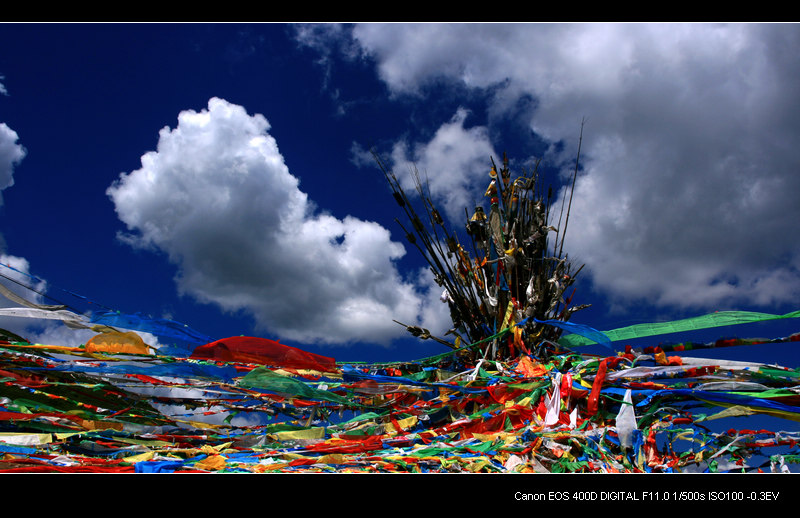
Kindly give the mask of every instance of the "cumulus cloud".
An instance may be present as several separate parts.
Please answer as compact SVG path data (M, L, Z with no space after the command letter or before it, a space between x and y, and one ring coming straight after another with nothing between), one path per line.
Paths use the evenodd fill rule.
M15 168L22 160L26 154L26 150L18 142L18 134L4 123L0 123L0 191L12 186L14 183L13 173ZM0 203L2 203L2 197L0 197Z
M140 169L124 174L107 190L118 216L130 231L120 237L132 245L163 251L178 268L176 280L180 292L230 311L251 314L260 328L290 340L334 344L360 341L386 343L406 331L391 320L415 324L427 303L425 290L416 279L403 279L395 264L405 253L404 247L391 239L390 232L378 224L349 216L340 218L320 210L300 188L298 179L289 172L264 115L249 115L244 108L214 97L202 111L187 110L179 114L177 127L161 129L157 149L142 155Z
M587 117L582 154L582 172L578 179L565 249L575 259L586 263L595 287L627 304L644 297L665 306L714 308L744 304L771 305L795 301L800 283L800 247L795 236L800 210L795 194L800 191L800 99L796 94L800 78L800 26L789 24L453 24L367 24L355 26L350 35L393 93L413 98L429 94L425 86L446 80L491 93L490 113L507 115L523 95L533 99L535 110L523 113L531 130L550 143L563 143L561 154L548 157L557 166L573 161L581 118ZM343 37L340 29L330 36Z
M412 144L404 140L396 142L391 152L392 168L404 190L413 195L415 187L412 171L417 170L438 207L443 210L451 221L459 222L463 221L465 208L471 212L477 203L482 202L489 180L490 158L497 156L492 147L486 127L480 126L465 128L465 121L469 113L463 109L459 109L452 119L440 127L430 141Z

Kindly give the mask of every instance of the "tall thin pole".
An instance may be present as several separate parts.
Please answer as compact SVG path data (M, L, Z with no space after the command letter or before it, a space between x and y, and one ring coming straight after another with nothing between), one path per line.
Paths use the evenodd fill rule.
M577 152L576 162L570 194L566 217L564 225L564 229L562 233L558 257L561 257L563 250L563 246L567 229L571 207L571 204L579 165L580 153L581 149L583 128L585 123L585 117L582 121Z

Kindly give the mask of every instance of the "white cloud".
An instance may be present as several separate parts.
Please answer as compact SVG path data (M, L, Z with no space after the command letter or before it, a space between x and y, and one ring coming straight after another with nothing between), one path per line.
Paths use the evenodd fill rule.
M395 142L392 152L392 169L406 192L411 195L416 191L412 171L416 168L438 207L447 215L451 222L460 222L464 221L465 207L471 215L476 203L483 205L485 191L490 181L489 172L491 164L490 159L497 156L493 150L486 127L477 127L465 128L464 124L468 114L467 110L459 109L449 122L442 125L429 142L410 144L404 141Z
M367 24L354 27L351 37L376 64L379 75L395 95L422 96L429 92L424 86L444 80L493 92L490 113L506 113L522 95L534 98L535 108L528 124L539 136L552 143L563 142L562 155L549 157L554 164L574 164L580 120L587 117L581 161L585 171L578 179L565 249L575 260L586 262L596 287L629 303L643 296L660 304L694 308L794 302L800 286L800 249L796 237L800 208L796 198L800 188L800 99L796 93L800 78L800 26L789 24L453 24Z
M14 185L13 171L16 165L18 165L25 156L26 151L21 145L17 143L18 137L17 133L4 123L0 123L0 191ZM2 198L0 198L0 203L2 203Z
M385 343L406 333L393 319L415 324L425 302L416 281L403 279L394 264L406 253L402 245L391 240L390 232L376 223L347 216L340 218L318 210L299 187L298 179L290 173L274 139L269 134L270 125L262 115L248 115L244 108L214 97L205 110L180 112L176 129L162 128L157 149L142 156L140 169L124 174L107 190L118 215L132 233L122 236L130 244L162 250L178 268L176 280L180 292L232 312L241 311L253 316L260 328L287 339L332 344L360 341Z

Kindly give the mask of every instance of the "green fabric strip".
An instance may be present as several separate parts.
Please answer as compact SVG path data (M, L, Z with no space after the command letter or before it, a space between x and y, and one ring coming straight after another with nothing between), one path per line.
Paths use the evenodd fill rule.
M743 311L723 311L696 317L667 322L639 324L602 332L613 341L617 341L696 330L782 319L793 318L800 318L800 310L781 315ZM558 343L567 347L572 347L597 343L580 335L571 334L561 338Z
M263 367L258 367L250 372L240 380L239 385L245 388L263 389L296 397L328 401L343 404L349 404L350 402L347 398L328 391L316 389L307 384L293 378L281 375Z

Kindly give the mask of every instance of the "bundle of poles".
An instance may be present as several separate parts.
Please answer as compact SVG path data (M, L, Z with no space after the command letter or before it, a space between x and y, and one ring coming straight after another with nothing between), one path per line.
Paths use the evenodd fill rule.
M466 223L461 234L450 228L434 204L427 186L416 167L411 171L417 195L412 201L393 172L389 170L377 154L372 153L391 188L393 196L407 218L406 224L395 218L405 233L407 239L425 258L437 284L443 289L441 300L449 305L453 326L445 335L454 335L453 341L433 336L427 329L401 323L415 336L425 339L433 339L475 359L509 360L522 354L549 355L564 351L556 344L562 332L552 321L567 321L573 313L589 305L571 305L575 292L572 286L583 265L575 270L563 250L572 199L571 189L568 202L565 191L558 215L550 211L554 204L552 187L542 188L538 161L529 175L524 172L513 180L505 152L500 168L490 156L489 185L485 194L489 201L488 211L478 203L472 214L465 208ZM577 162L571 183L573 188L578 169Z

